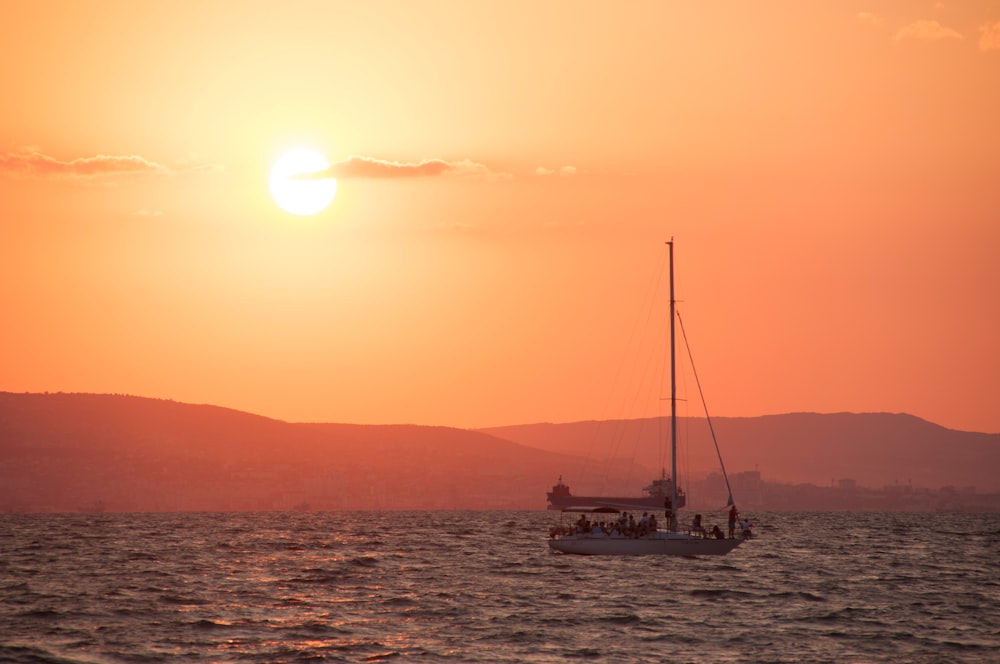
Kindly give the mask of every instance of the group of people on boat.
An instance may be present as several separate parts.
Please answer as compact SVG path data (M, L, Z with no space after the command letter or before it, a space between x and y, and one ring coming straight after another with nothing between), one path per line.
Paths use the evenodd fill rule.
M657 520L654 514L644 512L641 518L637 519L633 514L622 512L617 519L610 521L591 521L586 514L581 514L575 524L567 528L561 527L553 528L550 534L552 537L559 535L587 534L595 536L605 536L635 538L642 537L656 532L658 527Z
M658 524L655 514L644 512L641 518L637 519L630 513L622 512L617 519L609 521L592 521L583 513L572 526L555 526L550 531L550 537L560 537L568 535L580 535L634 538L644 537L657 531ZM740 521L740 516L735 506L732 506L729 513L729 527L728 538L736 539L736 527L740 527L742 539L751 539L751 522L746 517ZM703 538L725 539L726 536L718 525L713 525L710 530L704 526L701 514L695 514L688 532L692 535L699 535Z
M732 505L728 516L728 536L731 540L736 538L736 533L737 523L740 526L742 539L750 539L752 536L752 526L749 519L745 518L740 521L740 515L735 505ZM706 529L702 522L702 514L695 514L688 532L693 535L699 535L704 538L708 538L725 539L726 537L718 525L714 525L710 531Z
M724 539L724 535L717 525L713 526L711 533L703 526L701 514L695 514L688 532L693 535L699 535L703 538L713 537L719 539Z
M742 538L746 540L751 539L752 535L752 525L747 517L740 520L740 515L735 505L731 505L728 517L728 536L731 540L736 538L736 530L738 523L740 527Z

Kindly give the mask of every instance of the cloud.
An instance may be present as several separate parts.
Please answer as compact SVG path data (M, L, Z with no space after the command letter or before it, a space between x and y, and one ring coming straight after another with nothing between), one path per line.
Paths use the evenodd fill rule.
M34 150L26 150L0 155L0 173L17 176L30 177L62 176L77 177L92 177L115 174L165 173L169 170L162 165L136 155L125 155L121 156L100 154L92 157L83 157L68 161L62 161Z
M210 172L217 172L224 171L226 168L219 164L209 163L196 153L191 153L171 163L172 170L179 171Z
M918 20L906 26L905 26L898 31L892 39L897 42L905 40L934 41L949 39L963 39L963 36L955 30L942 25L938 21L932 20Z
M534 172L536 176L544 177L549 176L558 175L562 177L567 177L575 175L578 173L578 169L573 166L564 166L558 169L550 169L543 167L536 168Z
M858 20L862 23L877 28L881 27L884 23L884 18L880 15L865 11L861 11L857 15Z
M979 47L981 51L1000 50L1000 21L991 25L987 24L980 27L981 36L979 42Z
M429 159L416 162L404 162L384 160L361 156L353 156L335 163L326 170L295 176L295 179L319 179L332 177L339 179L364 178L369 179L390 179L420 177L455 176L479 177L487 179L510 179L510 174L491 171L486 165L466 159L457 161L448 161L440 159Z

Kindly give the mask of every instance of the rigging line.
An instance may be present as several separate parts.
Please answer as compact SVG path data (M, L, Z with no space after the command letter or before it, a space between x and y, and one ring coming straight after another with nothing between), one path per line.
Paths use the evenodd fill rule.
M667 388L666 382L669 376L669 368L668 364L671 358L669 353L664 352L662 356L662 361L659 375L660 379L659 392L660 396L659 400L658 413L657 448L658 452L657 459L661 472L660 474L661 478L665 477L665 469L667 462L667 450L669 447L665 442L666 435L663 431L663 421L666 416L663 413L663 402L669 402L670 399L662 396ZM664 320L662 324L664 330L669 330L669 320ZM669 319L669 309L662 318ZM671 480L676 482L676 477ZM674 397L676 401L676 393Z
M728 505L734 505L731 488L712 423L708 410L706 401L701 386L695 366L690 346L686 334L682 318L679 311L677 311L677 316L687 351L692 370L703 406L706 418L718 458L727 489L728 495Z
M620 407L620 415L612 435L612 455L632 441L631 452L624 457L631 460L626 470L626 476L630 478L635 469L637 454L645 424L645 418L640 417L637 428L630 427L629 415L636 412L636 407L641 395L651 388L655 380L655 374L651 377L652 368L648 362L643 362L642 358L647 351L649 332L656 310L657 295L663 282L667 259L662 258L647 287L647 298L645 302L645 321L640 315L634 322L624 356L615 377L615 385L625 364L630 364L629 375L639 377L632 383L623 380ZM634 347L634 355L629 363L628 354ZM633 429L632 438L628 438L629 429Z
M623 403L622 413L634 412L641 395L652 391L656 379L655 370L651 363L641 361L645 351L648 336L655 336L649 334L656 311L657 296L663 279L665 262L661 261L658 270L653 279L647 307L645 320L641 326L636 326L642 331L636 346L636 353L633 363L633 367L641 366L641 372L638 372L638 380L634 383L631 399L627 393L623 397L623 402L629 401L629 403ZM633 447L633 457L641 436L641 426ZM649 412L644 410L639 413Z
M601 464L594 456L597 452L598 443L603 439L607 440L611 451L605 450L608 458L615 458L626 437L624 430L629 411L627 405L629 401L630 387L624 377L626 366L631 364L628 374L636 375L643 344L643 336L649 328L649 320L659 287L662 282L667 260L664 256L649 280L647 291L649 299L644 325L641 311L634 321L610 386L607 396L589 439L589 443L581 464L577 464L581 475L584 476L592 466L598 465L602 468L601 481L605 486L609 483L611 464L606 460ZM609 412L613 409L612 403L617 401L616 392L620 385L622 390L621 403L618 407L617 414ZM632 462L626 473L632 473L631 465L635 463L635 449L638 445L638 438L631 453ZM637 357L629 363L629 355L635 345ZM632 396L631 401L633 410L637 396ZM611 433L605 435L608 427ZM642 391L637 387L636 394Z
M690 409L690 405L686 399L682 400L683 404L683 427L684 431L683 438L683 463L682 465L685 470L687 488L686 495L688 500L692 499L691 491L692 485L690 479L692 475L691 469L692 467L690 459L691 438L690 429L691 424ZM684 394L688 394L687 378L685 372L681 372L681 378ZM678 476L681 474L678 468Z

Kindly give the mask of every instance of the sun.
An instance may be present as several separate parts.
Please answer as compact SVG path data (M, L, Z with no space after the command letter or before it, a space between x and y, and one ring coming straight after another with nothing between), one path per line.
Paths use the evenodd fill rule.
M272 168L270 176L270 191L276 203L287 212L302 216L315 214L326 208L334 199L337 189L336 180L324 173L331 165L321 153L312 149L304 148L287 152L279 158Z

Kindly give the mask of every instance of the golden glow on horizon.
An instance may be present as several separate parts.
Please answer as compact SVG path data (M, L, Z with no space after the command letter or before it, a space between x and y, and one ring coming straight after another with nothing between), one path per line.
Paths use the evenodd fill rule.
M270 178L270 191L276 203L287 212L302 216L312 215L322 211L333 201L337 190L337 181L331 177L301 178L296 177L324 171L331 165L322 154L313 149L303 148L285 153L272 167Z

